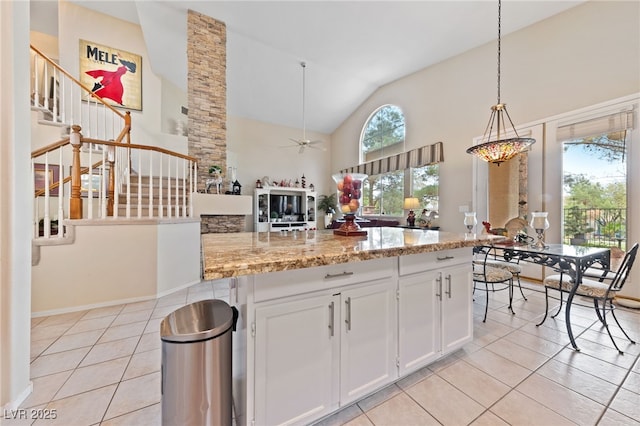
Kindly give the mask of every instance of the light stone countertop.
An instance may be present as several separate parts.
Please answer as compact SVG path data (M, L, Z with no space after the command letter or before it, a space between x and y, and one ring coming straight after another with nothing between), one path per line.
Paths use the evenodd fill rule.
M368 232L367 236L335 236L331 230L293 231L274 233L267 232L215 233L202 235L202 246L204 265L203 274L207 280L321 266L380 258L430 252L467 247L500 241L505 238L492 235L455 233L437 231L388 227L365 228Z

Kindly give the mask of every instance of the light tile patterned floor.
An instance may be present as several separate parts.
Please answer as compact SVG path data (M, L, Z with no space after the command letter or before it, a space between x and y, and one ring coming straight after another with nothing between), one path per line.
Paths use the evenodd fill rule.
M489 315L483 324L485 294L476 294L474 341L455 353L435 363L318 423L318 425L484 425L640 425L640 344L631 345L613 324L612 329L626 355L619 355L595 316L592 307L573 306L574 330L581 352L571 350L562 314L539 327L535 326L544 310L544 296L539 285L525 282L528 301L524 301L516 290L513 315L507 311L506 292L489 293ZM228 288L225 280L201 283L161 299L36 319L32 320L31 374L35 389L20 408L56 409L58 419L34 421L38 425L161 425L160 388L161 342L159 336L159 323L167 314L188 303L209 298L228 299ZM640 341L640 311L620 309L617 316L635 339ZM2 425L34 424L30 421L1 419Z

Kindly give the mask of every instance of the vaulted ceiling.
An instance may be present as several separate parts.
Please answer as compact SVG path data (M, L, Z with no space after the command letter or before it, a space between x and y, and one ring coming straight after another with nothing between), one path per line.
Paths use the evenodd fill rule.
M147 44L149 58L153 71L181 88L186 89L186 13L191 9L225 22L227 27L227 98L229 114L292 127L302 127L302 71L299 62L306 61L306 126L308 130L331 133L368 97L378 88L424 68L496 39L497 31L498 2L492 0L458 1L187 1L137 0L126 1L73 0L73 3L122 19L140 24ZM502 6L502 35L507 34L564 11L585 1L504 0Z

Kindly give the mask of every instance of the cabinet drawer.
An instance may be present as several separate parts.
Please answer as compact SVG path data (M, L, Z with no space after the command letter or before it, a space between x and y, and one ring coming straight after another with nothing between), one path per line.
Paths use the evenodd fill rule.
M254 295L254 301L259 302L282 297L307 293L315 291L342 287L372 280L397 277L397 258L391 257L364 261L339 264L264 274L255 276Z
M472 259L472 248L460 248L455 249L426 253L404 256L399 257L399 275L406 275L451 266L468 262L471 263Z

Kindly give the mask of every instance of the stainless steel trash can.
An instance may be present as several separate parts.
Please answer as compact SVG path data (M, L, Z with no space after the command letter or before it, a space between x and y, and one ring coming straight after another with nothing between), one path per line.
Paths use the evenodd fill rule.
M205 425L232 425L232 346L231 331L235 327L236 311L223 301L215 299L194 302L171 313L162 320L160 327L162 347L161 396L162 426Z

